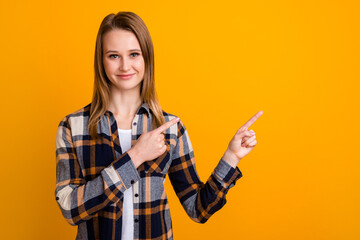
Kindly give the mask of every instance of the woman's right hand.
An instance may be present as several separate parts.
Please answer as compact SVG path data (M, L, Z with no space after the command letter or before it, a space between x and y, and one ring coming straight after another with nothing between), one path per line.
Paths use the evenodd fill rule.
M133 147L127 152L132 160L136 168L142 164L143 162L152 160L163 154L166 150L166 145L164 140L164 136L163 132L171 126L178 122L180 118L174 118L157 128L149 132L143 133L137 140Z

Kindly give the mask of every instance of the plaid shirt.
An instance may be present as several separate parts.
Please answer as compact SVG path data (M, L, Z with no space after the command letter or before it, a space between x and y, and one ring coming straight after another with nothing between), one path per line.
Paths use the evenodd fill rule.
M227 202L225 198L228 191L242 175L238 167L232 168L222 157L206 183L201 182L196 171L193 150L187 131L181 120L166 130L165 137L167 148L164 154L150 161L145 162L136 168L127 152L122 152L119 140L117 123L112 112L107 110L97 125L100 137L99 141L91 138L87 129L90 108L90 104L64 117L59 123L56 136L56 182L55 197L63 215L69 224L78 226L77 239L121 239L122 220L123 192L131 186L133 190L134 222L134 239L173 239L172 225L167 197L164 188L166 173L183 207L190 218L196 222L204 223ZM147 104L143 103L138 109L132 123L132 147L143 132L151 131L154 127L153 115ZM163 111L165 122L169 121L176 116Z

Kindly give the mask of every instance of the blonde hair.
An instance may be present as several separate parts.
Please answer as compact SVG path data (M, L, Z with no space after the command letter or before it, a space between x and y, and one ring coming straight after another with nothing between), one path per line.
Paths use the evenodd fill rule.
M97 125L103 115L106 111L109 103L110 95L110 82L105 72L102 59L103 59L103 47L102 40L105 33L115 29L121 29L130 31L134 33L140 45L145 64L144 78L141 84L140 91L140 95L142 102L147 103L154 116L155 126L159 126L165 123L165 120L162 111L162 109L156 94L154 78L154 53L152 40L149 32L143 20L136 14L132 12L124 12L112 13L106 16L101 23L97 36L96 41L94 65L95 74L94 81L94 88L90 111L89 122L88 127L90 135L95 139L99 138L97 131Z

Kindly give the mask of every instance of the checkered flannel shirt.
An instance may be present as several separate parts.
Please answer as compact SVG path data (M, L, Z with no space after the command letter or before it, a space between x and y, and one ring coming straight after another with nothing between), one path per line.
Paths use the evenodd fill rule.
M62 214L70 225L78 226L76 239L121 239L123 195L125 190L132 186L133 192L134 220L134 239L173 239L173 231L168 202L164 187L166 173L183 207L190 218L196 222L204 223L226 203L226 195L228 191L242 175L238 167L232 168L222 157L205 184L200 181L195 166L193 149L186 129L181 119L165 131L165 139L167 149L165 153L151 161L145 162L136 168L127 152L123 152L120 145L117 123L112 112L107 110L98 124L98 132L101 137L99 141L91 138L87 129L90 109L90 104L64 117L59 123L56 136L56 182L55 197ZM132 123L132 136L131 145L133 146L142 133L155 129L152 112L144 102L138 109ZM163 111L165 122L169 121L176 116Z

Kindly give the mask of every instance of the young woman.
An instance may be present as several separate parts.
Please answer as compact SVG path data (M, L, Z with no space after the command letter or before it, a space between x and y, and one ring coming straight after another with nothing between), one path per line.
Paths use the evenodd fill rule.
M242 175L237 166L238 162L252 150L257 143L254 131L246 129L263 113L259 112L237 131L215 169L205 183L201 182L196 171L192 146L184 123L174 115L162 110L156 95L154 79L154 56L152 40L145 24L137 14L130 12L120 12L105 17L98 32L95 51L95 77L93 97L91 103L63 118L59 124L56 137L56 182L55 197L63 215L70 225L78 226L77 239L172 239L173 235L169 207L164 187L165 178L167 174L178 197L186 212L193 221L203 223L226 203L225 197L228 191Z

